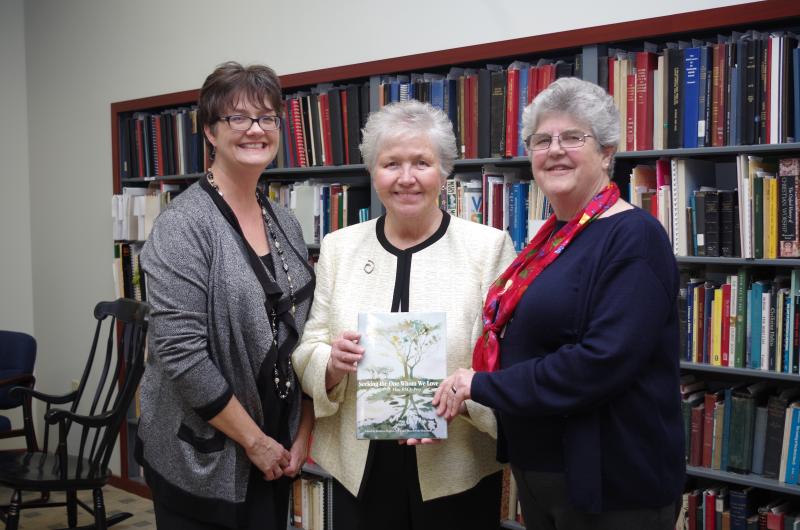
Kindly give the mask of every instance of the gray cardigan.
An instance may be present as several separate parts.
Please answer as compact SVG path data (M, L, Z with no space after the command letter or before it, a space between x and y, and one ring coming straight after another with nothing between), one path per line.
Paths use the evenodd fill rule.
M240 516L246 495L251 463L242 448L206 422L223 409L234 394L259 426L263 423L262 398L256 385L263 362L271 373L275 358L270 352L272 336L265 305L265 293L249 262L245 243L215 204L204 180L189 187L160 215L141 254L141 266L146 274L147 296L152 307L149 342L149 356L141 387L141 414L138 430L137 459L145 468L152 493L176 509L206 520L235 521ZM290 211L271 202L276 222L284 230L277 233L296 290L313 288L313 272L306 262L307 252L298 221ZM292 440L299 424L300 391L291 393L289 423ZM297 304L295 318L298 334L302 334L311 301L310 295ZM275 256L277 282L288 298L289 286L281 261ZM281 326L277 343L284 343L287 333Z

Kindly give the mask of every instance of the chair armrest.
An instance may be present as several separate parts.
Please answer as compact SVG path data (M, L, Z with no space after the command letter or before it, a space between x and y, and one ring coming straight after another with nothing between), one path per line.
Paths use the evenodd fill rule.
M81 415L62 409L52 409L45 414L45 421L50 424L54 424L65 421L70 421L84 426L93 427L102 427L108 424L114 415L114 411L98 415L89 416Z
M32 388L35 381L35 377L31 374L21 374L16 376L4 379L0 379L0 387L15 385L27 386Z
M59 396L42 393L26 387L17 386L11 389L9 393L20 393L27 394L44 402L52 404L61 404L68 403L74 400L77 395L77 391L73 391L67 394L61 395Z

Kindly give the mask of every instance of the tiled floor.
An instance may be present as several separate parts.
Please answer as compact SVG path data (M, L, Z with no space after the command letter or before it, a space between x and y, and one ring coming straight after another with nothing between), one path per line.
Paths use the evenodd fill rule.
M113 530L142 530L155 528L152 501L110 486L103 489L107 515L119 512L127 512L133 514L133 516L113 526ZM21 513L20 530L47 530L63 528L67 527L66 507L51 507L49 508L23 509ZM93 524L93 517L83 509L79 508L78 513L78 526ZM10 498L10 491L0 488L0 504L6 504ZM79 493L79 498L86 503L92 505L90 492ZM35 498L35 494L29 493L22 499ZM53 498L63 500L63 495L54 494Z

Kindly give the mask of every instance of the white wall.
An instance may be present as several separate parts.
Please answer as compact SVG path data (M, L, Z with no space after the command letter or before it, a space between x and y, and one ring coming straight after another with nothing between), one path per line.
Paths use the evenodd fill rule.
M406 0L400 10L374 0L331 1L327 0L264 1L154 0L28 0L24 5L25 49L19 46L21 0L0 4L0 44L5 44L7 24L12 31L13 59L3 59L0 105L23 123L13 128L15 148L2 141L4 161L25 152L24 119L25 79L16 80L6 93L6 61L19 76L27 69L27 86L30 159L18 161L14 176L14 200L0 191L0 206L17 208L24 219L31 211L33 311L40 346L39 385L47 391L68 391L70 380L78 376L90 331L90 312L96 301L113 297L111 270L112 248L109 198L112 192L110 102L196 88L217 63L232 59L242 62L265 62L283 74L621 21L734 4L742 1L674 0L668 3L621 0L613 3L573 0L567 9L550 2L494 0ZM4 232L0 247L5 254L7 236L22 257L8 269L23 279L15 297L0 299L0 316L30 308L30 275L26 275L28 244L23 236L8 237ZM30 207L26 196L30 185Z
M27 106L23 0L0 1L0 161L0 266L0 328L34 334L33 299L31 268L31 242ZM0 441L0 448L24 447L24 441L16 439ZM21 426L21 413L13 411L7 415L15 426Z
M0 263L0 328L33 333L33 307L31 269L31 242L27 106L26 83L26 65L23 0L0 1L0 161Z

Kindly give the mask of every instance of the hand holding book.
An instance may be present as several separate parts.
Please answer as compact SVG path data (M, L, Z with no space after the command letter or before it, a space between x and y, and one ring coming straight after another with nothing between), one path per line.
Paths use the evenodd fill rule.
M433 405L436 406L436 414L444 417L448 422L465 411L465 400L471 399L471 383L475 372L471 369L460 368L440 384L433 398Z
M411 438L407 439L402 439L397 441L401 445L407 445L412 446L419 445L438 444L443 442L443 439L423 438L418 439L416 438Z
M432 443L434 439L447 438L447 423L436 415L432 400L435 390L446 374L446 312L397 312L393 313L359 313L360 344L364 349L363 359L358 363L357 378L356 434L358 439L393 439L407 444Z
M360 339L360 334L354 331L344 331L331 345L331 352L326 371L326 386L327 390L331 389L341 381L347 373L356 373L358 362L363 358L364 348L357 343Z

